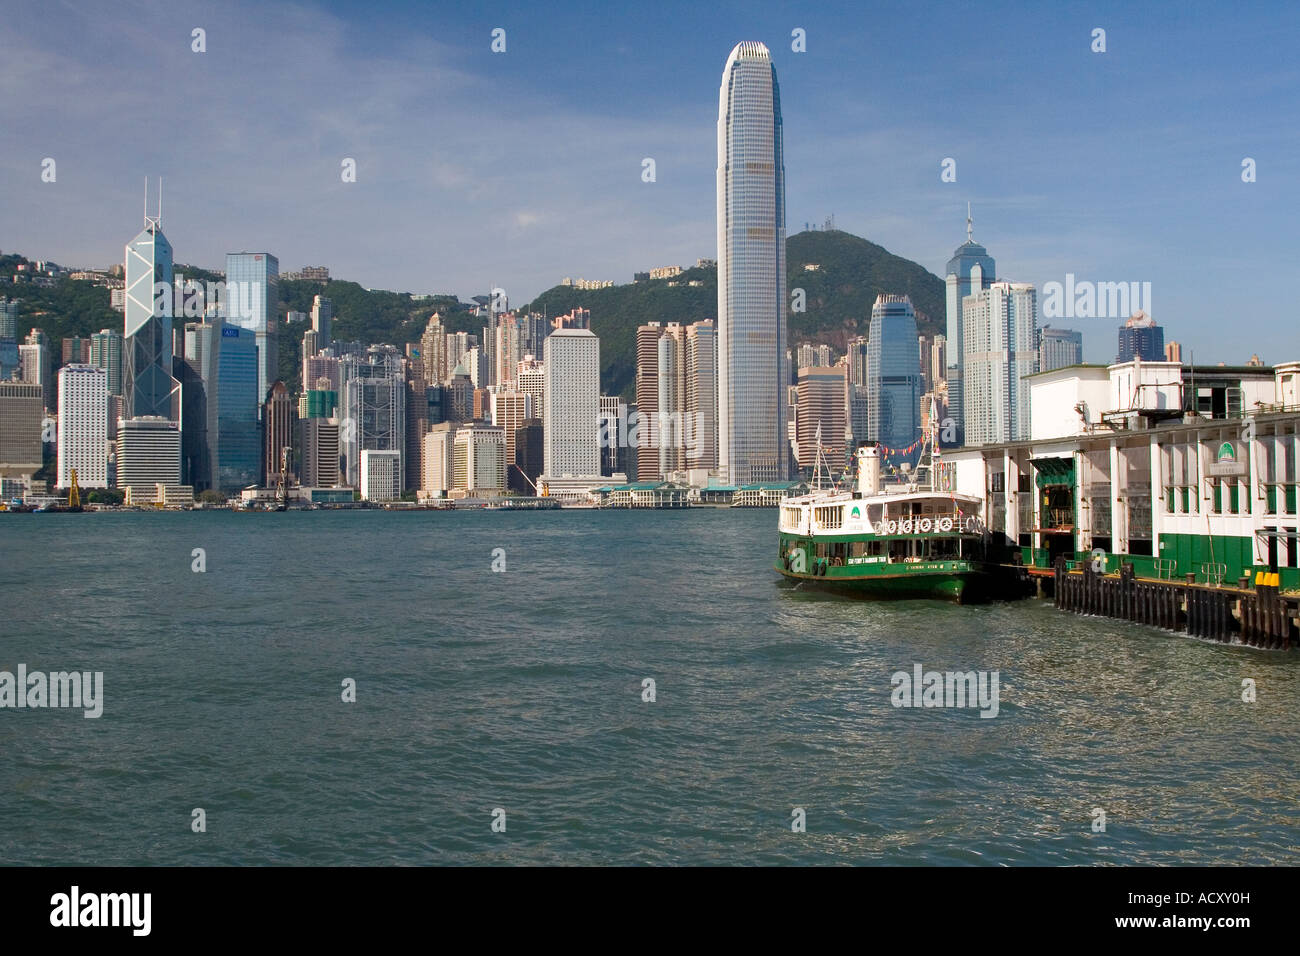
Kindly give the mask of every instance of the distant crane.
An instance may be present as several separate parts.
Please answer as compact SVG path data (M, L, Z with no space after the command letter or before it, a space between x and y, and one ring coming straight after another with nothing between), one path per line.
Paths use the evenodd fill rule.
M547 497L548 493L545 482L540 490L538 487L516 463L511 464L524 478L533 489L536 494L540 497Z
M76 469L72 468L70 471L70 482L68 498L68 505L69 509L81 509L79 488Z

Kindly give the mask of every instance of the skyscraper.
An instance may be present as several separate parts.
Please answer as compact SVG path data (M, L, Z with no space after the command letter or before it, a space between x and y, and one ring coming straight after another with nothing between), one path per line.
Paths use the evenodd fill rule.
M0 381L9 381L19 366L17 343L17 323L18 301L0 297Z
M406 410L405 405L407 391L404 377L403 356L390 346L370 346L365 355L344 357L340 363L343 411L340 441L346 466L345 480L350 487L359 487L361 478L361 452L366 450L399 452L399 482L405 478L404 469Z
M908 296L880 295L874 303L870 326L868 368L869 393L867 403L869 439L898 450L911 447L920 436L920 401L922 393L922 380L917 344L917 333L914 308ZM915 452L905 458L899 455L892 458L893 465L919 457Z
M215 347L217 382L215 408L210 396L209 437L212 432L211 422L215 419L216 431L213 484L220 491L236 491L260 482L262 457L258 386L258 353L255 333L218 319L210 325L214 328L210 340Z
M544 475L551 478L600 476L599 447L599 340L592 332L582 329L558 329L546 338L544 358L545 380L543 405L544 409Z
M830 367L815 365L799 369L796 429L798 452L798 462L801 470L811 469L815 466L819 444L823 450L826 464L837 477L847 460L846 434L848 427L847 367L840 365Z
M1027 440L1030 436L1030 388L1024 377L1039 371L1036 289L1030 284L999 281L965 298L963 304L964 346L963 401L966 427L965 444L972 445Z
M277 380L270 389L270 396L266 402L263 415L265 442L264 463L266 487L276 487L281 473L281 456L285 446L291 449L288 464L289 476L293 476L298 471L298 465L293 456L294 435L297 418L295 404L283 382Z
M332 301L318 294L314 296L311 317L312 330L316 332L316 345L318 349L328 347L332 341L332 333L331 329L333 312Z
M226 316L228 323L253 332L258 350L258 406L267 399L270 386L277 376L278 358L278 322L275 310L279 299L278 290L279 279L278 258L268 253L228 253L226 255ZM318 330L317 347L323 347Z
M1164 329L1142 310L1137 310L1119 330L1117 363L1129 362L1136 358L1146 361L1161 361L1165 360Z
M173 257L171 245L161 231L159 218L146 217L144 229L125 247L125 303L123 369L123 418L160 416L178 423L180 418L180 383L172 376L173 342L171 288L173 280ZM164 283L166 288L155 299L155 283Z
M71 470L76 469L79 486L87 488L107 488L107 444L108 398L107 375L103 369L83 364L72 364L61 367L58 378L57 487L69 488Z
M421 337L421 354L426 383L432 385L440 385L447 377L449 370L447 363L447 336L438 313L434 313L430 318Z
M947 324L946 345L948 366L947 375L950 415L955 421L957 432L957 445L965 442L965 411L963 405L962 375L965 358L963 304L966 297L979 291L995 281L995 262L984 247L973 240L973 222L968 204L967 241L957 248L946 267L946 314Z
M695 322L687 328L686 351L686 410L694 434L687 436L687 468L715 469L718 463L717 366L717 349L716 326L712 320Z
M734 485L789 477L785 395L786 314L785 179L779 86L768 49L762 43L742 42L731 51L723 71L719 99L717 172L719 467Z
M660 356L658 342L663 332L662 323L655 321L638 326L636 341L636 404L641 417L639 443L647 452L638 455L637 462L638 472L636 477L643 482L661 477L661 461L658 453L659 419L659 366Z

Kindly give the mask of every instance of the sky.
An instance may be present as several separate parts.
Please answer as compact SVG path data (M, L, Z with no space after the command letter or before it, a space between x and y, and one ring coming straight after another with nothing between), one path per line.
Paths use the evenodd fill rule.
M471 297L498 286L518 305L568 276L628 282L634 272L716 256L716 126L721 69L737 41L762 41L772 50L784 112L788 233L833 216L837 227L870 239L942 276L955 247L965 240L967 201L973 205L975 238L996 258L999 278L1028 282L1150 282L1152 316L1201 363L1300 360L1295 253L1300 196L1300 4L917 3L302 3L126 0L103 4L5 1L0 22L0 250L97 268L122 261L123 247L142 225L145 177L163 179L163 226L179 262L221 269L228 251L270 251L285 271L316 264L370 288ZM1083 331L1087 361L1113 360L1117 318L1041 319ZM955 160L956 182L940 181L944 159ZM343 160L356 160L356 182L342 182ZM641 179L645 158L655 160L655 182ZM505 52L491 50L495 29L505 30ZM55 160L55 182L40 178L46 158ZM1246 158L1254 160L1255 182L1242 182ZM193 52L195 28L204 30L205 52ZM1105 52L1093 52L1097 28L1105 30ZM806 50L794 51L794 30L803 30Z

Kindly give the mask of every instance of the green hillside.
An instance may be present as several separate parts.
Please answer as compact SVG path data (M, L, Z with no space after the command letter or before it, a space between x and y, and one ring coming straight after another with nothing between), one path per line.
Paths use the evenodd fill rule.
M915 263L892 254L879 245L840 230L801 232L787 239L787 288L805 290L805 311L789 314L790 343L826 343L843 352L850 336L868 334L871 308L878 294L909 294L918 314L918 330L925 335L940 331L944 313L944 288L942 280ZM688 323L717 316L717 271L714 267L692 268L670 280L661 279L595 290L556 286L522 307L522 311L540 311L551 317L579 307L591 309L592 329L601 340L602 391L632 398L635 384L635 329L649 321Z

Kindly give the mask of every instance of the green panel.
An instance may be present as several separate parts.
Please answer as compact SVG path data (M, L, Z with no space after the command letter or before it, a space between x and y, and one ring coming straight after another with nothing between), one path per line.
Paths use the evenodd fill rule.
M1229 504L1230 512L1234 514L1240 513L1240 484L1234 480L1229 487Z
M1180 577L1189 572L1195 572L1200 575L1203 563L1216 563L1226 565L1225 583L1234 582L1240 576L1249 572L1253 564L1253 539L1248 537L1193 535L1165 533L1161 536L1161 557L1175 559L1177 563L1176 575Z
M1266 485L1266 511L1271 514L1276 513L1277 503L1277 485Z
M1296 514L1297 485L1291 484L1284 487L1285 502L1286 514Z

